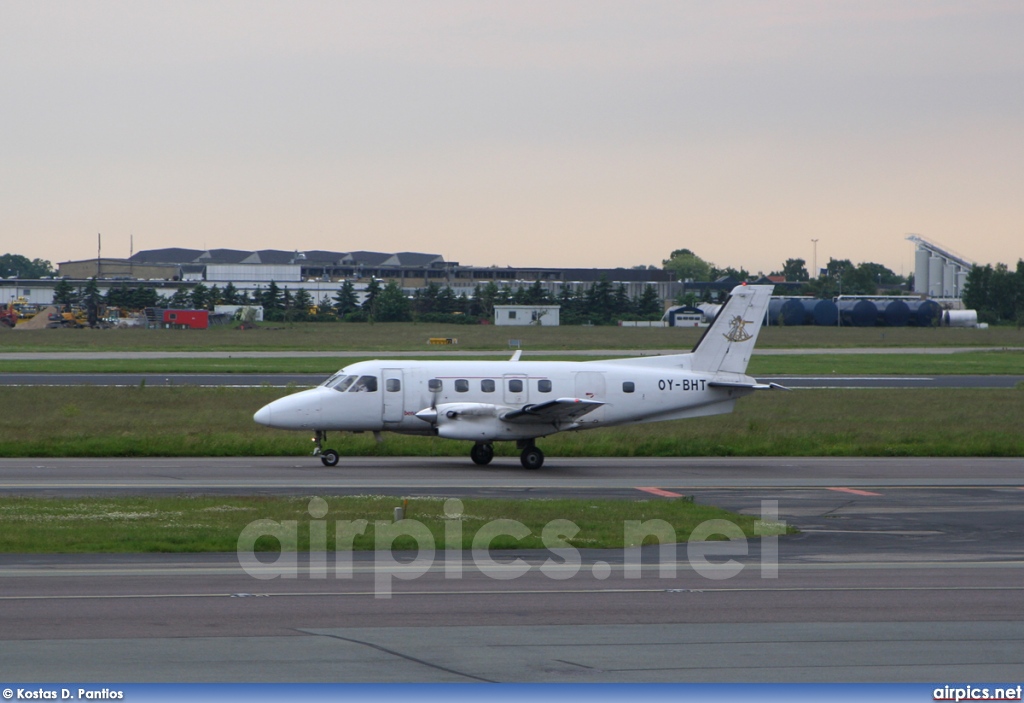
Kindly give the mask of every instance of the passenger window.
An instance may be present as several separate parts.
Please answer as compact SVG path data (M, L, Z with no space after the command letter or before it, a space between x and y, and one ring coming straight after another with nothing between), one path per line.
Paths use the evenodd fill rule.
M401 380L396 378L390 378L386 380L385 385L387 392L397 392L401 391Z
M339 392L345 392L358 377L355 375L348 375L336 374L334 378L328 380L325 385Z
M456 392L464 393L469 391L469 381L465 379L459 379L455 381L454 385Z
M428 390L432 392L438 392L442 390L442 381L436 378L428 380Z
M366 375L359 378L352 387L349 392L377 392L377 377Z
M633 393L635 390L635 386L634 382L628 381L622 383L622 388L624 393Z
M509 391L515 393L519 393L523 391L523 381L519 379L510 379L508 385Z
M549 380L539 380L537 384L537 388L539 392L544 393L550 393L552 390L552 382Z
M485 379L481 381L481 391L487 393L491 393L495 391L495 381L490 379Z

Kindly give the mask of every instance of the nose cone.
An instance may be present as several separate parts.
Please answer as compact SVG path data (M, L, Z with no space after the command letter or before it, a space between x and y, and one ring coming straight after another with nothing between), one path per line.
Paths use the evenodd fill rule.
M319 427L322 403L322 395L319 389L309 389L277 400L265 406L255 413L253 417L254 421L263 425L280 429L314 429Z
M438 419L438 413L436 408L426 408L415 413L415 417L429 424L436 424Z
M267 426L272 426L272 421L271 404L268 404L256 412L253 417L254 421L259 424Z

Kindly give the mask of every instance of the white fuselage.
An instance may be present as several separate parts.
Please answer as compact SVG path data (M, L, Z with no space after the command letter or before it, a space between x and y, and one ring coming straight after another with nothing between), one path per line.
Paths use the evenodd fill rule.
M264 407L255 417L259 423L283 429L331 431L390 431L407 434L436 434L443 437L481 442L530 439L561 431L696 417L731 412L736 399L753 391L745 388L713 387L709 384L717 375L689 370L683 365L657 366L650 357L645 363L528 361L364 361L344 368L320 386L282 398ZM514 423L501 419L507 413L558 399L580 399L604 404L580 416Z

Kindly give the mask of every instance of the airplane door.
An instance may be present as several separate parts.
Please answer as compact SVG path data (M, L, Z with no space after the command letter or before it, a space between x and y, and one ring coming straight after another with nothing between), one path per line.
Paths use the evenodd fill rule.
M577 398L592 400L606 401L606 387L604 374L596 372L577 372L575 376L575 393ZM601 407L580 418L582 424L602 421L604 413L604 407Z
M528 400L528 377L525 375L514 374L504 375L504 402L509 405L514 406L521 406L526 404Z
M404 375L402 369L383 369L383 422L388 423L397 423L402 421L404 416Z

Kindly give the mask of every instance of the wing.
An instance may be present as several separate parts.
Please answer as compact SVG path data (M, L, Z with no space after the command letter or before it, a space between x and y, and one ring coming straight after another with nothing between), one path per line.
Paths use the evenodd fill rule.
M602 406L605 402L575 398L560 398L537 404L529 404L518 410L509 411L500 417L503 421L518 423L552 422L560 420L574 420Z

